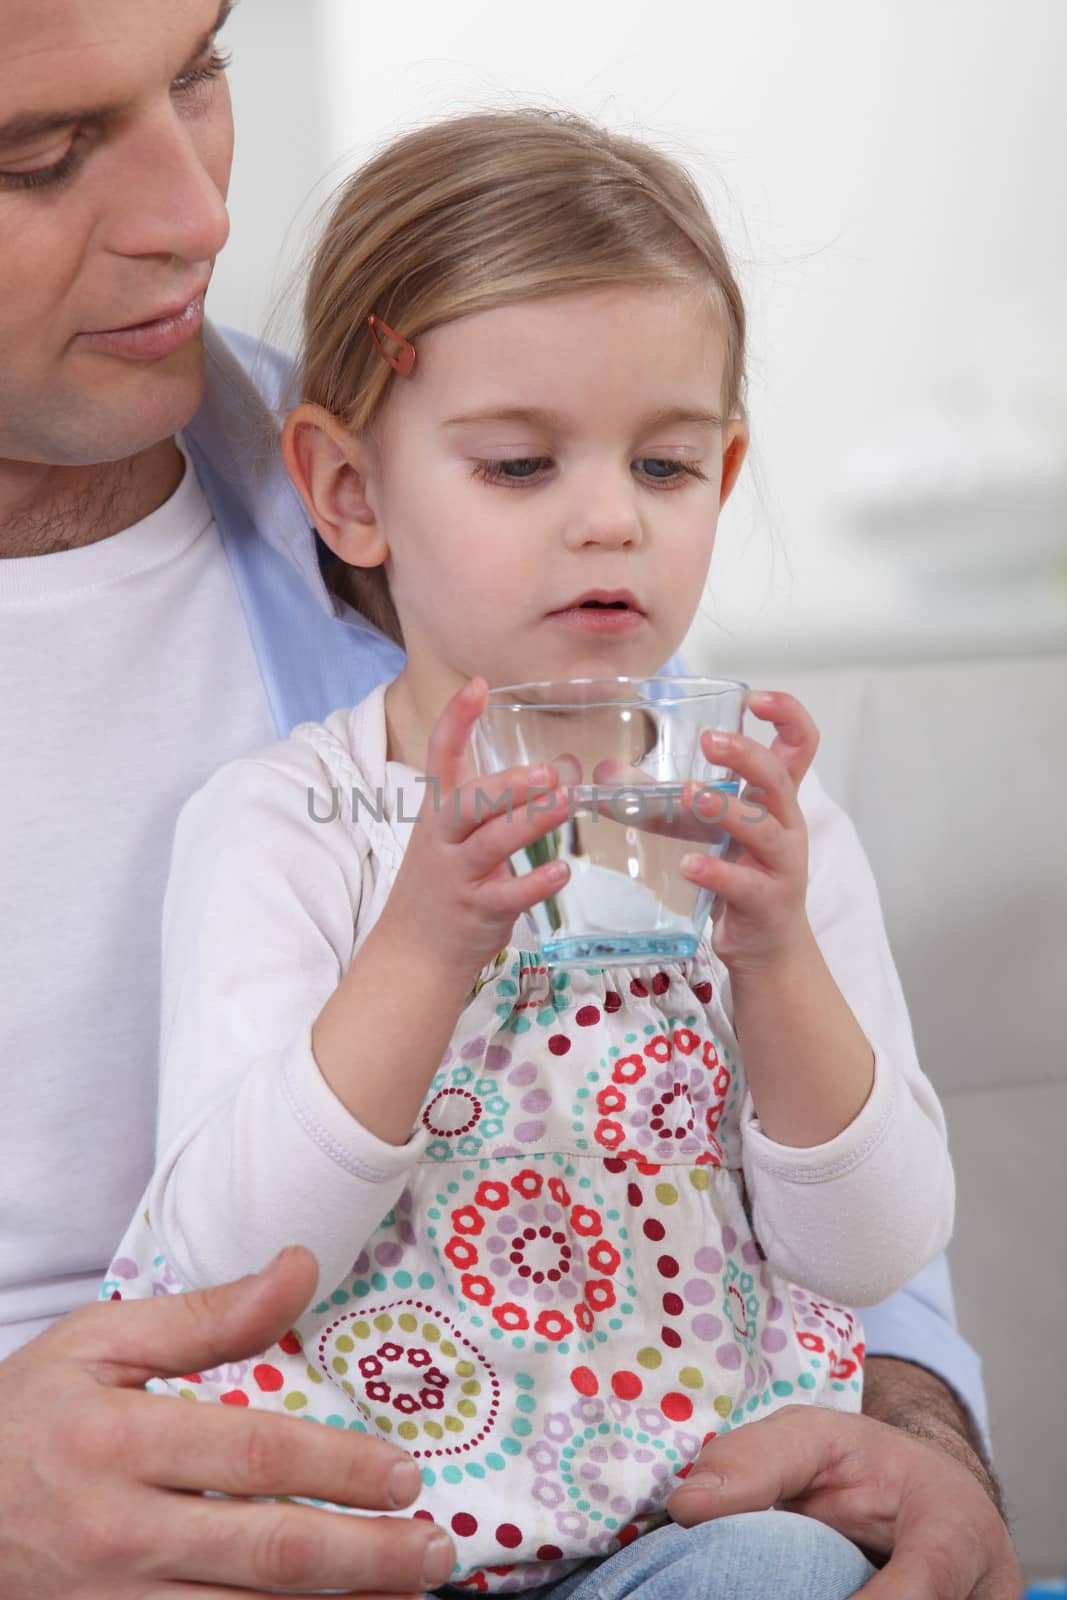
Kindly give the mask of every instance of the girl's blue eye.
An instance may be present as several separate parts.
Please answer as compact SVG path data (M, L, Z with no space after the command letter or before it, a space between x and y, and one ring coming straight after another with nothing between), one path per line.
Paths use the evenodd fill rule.
M548 464L547 458L514 458L504 460L482 461L475 464L473 475L485 482L516 485L535 480L539 475L539 469ZM698 463L673 459L639 458L635 465L641 467L648 478L660 484L670 484L681 481L684 476L707 481ZM668 469L661 471L652 469Z

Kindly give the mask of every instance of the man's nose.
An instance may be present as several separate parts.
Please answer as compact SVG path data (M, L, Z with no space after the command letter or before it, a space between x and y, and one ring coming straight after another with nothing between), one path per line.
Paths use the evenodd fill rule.
M119 254L133 257L160 256L196 263L211 261L224 246L230 229L225 194L182 120L173 113L163 112L133 129L124 143L121 193L116 191L109 235L109 246ZM221 161L224 173L228 173L228 157Z

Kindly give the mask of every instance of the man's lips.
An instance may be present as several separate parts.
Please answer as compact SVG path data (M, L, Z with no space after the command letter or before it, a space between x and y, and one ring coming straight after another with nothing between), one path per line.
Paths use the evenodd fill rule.
M203 324L205 285L187 299L170 305L149 319L131 323L115 328L91 331L79 335L80 342L99 352L146 360L158 359L173 352L197 336Z

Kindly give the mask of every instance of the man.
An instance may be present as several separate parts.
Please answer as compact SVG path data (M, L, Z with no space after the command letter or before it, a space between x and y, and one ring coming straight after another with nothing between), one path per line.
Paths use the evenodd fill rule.
M0 1590L6 1598L204 1596L300 1589L410 1593L445 1583L454 1557L447 1534L421 1519L324 1517L307 1507L253 1497L306 1496L374 1511L411 1506L420 1485L416 1465L384 1442L229 1407L170 1406L138 1391L150 1373L180 1374L250 1357L283 1333L312 1295L316 1265L304 1250L289 1251L258 1277L206 1292L142 1303L87 1306L152 1167L160 909L173 824L181 804L218 765L365 693L400 668L400 652L326 594L313 538L273 451L269 415L233 351L203 327L203 296L225 234L232 133L217 0L0 0L0 674L7 781L0 799L5 854L0 880L7 944L2 1008L4 1091L0 1198ZM981 1406L973 1361L947 1319L942 1263L926 1275L931 1304L899 1298L871 1322L870 1345L897 1358L870 1362L865 1417L788 1411L713 1442L671 1503L679 1522L785 1502L891 1558L869 1593L1006 1600L1018 1590L1018 1571L961 1392ZM266 365L252 375L275 403L281 375Z

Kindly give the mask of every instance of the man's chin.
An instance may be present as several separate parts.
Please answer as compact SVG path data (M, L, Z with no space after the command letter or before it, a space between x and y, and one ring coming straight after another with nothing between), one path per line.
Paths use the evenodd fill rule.
M205 360L202 336L159 361L134 363L96 357L91 371L78 373L79 382L71 383L9 418L0 418L0 458L61 466L81 466L117 462L137 455L186 428L198 410L204 391Z

